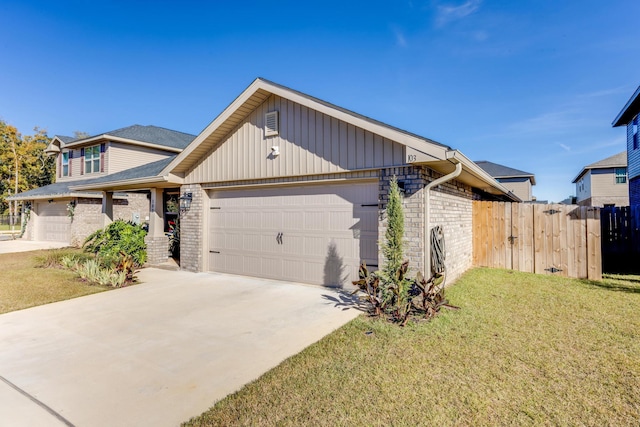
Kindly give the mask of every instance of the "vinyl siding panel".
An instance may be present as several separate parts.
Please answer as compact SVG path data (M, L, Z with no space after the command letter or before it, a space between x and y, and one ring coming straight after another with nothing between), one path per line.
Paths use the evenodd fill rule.
M234 129L190 170L185 178L187 183L201 183L333 173L404 165L404 147L400 144L322 113L272 94L265 102L258 106ZM264 114L275 110L279 112L279 136L264 137ZM279 146L280 156L274 157L271 153L271 146Z
M615 179L615 170L612 168L608 168L604 169L593 170L591 174L591 197L604 196L628 196L628 184L616 184Z
M588 170L580 180L576 184L576 202L578 203L582 201L591 197L591 170ZM581 183L584 183L584 188L580 191Z
M139 166L167 158L169 153L165 151L143 147L136 146L120 143L110 142L107 148L107 152L105 158L106 164L105 170L110 174L133 168Z
M636 149L633 148L633 119L627 126L627 145L628 167L628 178L630 179L635 178L640 176L640 148Z
M530 179L513 179L509 180L499 179L498 181L502 183L506 188L517 196L524 201L532 201L532 187Z

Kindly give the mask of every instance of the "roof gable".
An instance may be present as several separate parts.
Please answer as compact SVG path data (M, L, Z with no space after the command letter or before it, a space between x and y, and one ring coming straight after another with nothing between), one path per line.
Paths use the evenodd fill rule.
M476 164L490 175L495 178L529 178L534 186L535 184L535 174L527 172L499 164L487 161L475 161Z
M413 148L425 154L435 160L445 160L445 153L452 148L434 141L399 129L294 90L263 79L258 78L197 136L189 146L166 168L162 173L184 174L240 124L258 107L264 103L272 94L309 108L331 117L402 144Z
M588 165L583 168L580 172L574 179L571 183L576 183L587 171L595 169L604 169L620 167L627 167L627 152L623 151L614 155L593 163Z

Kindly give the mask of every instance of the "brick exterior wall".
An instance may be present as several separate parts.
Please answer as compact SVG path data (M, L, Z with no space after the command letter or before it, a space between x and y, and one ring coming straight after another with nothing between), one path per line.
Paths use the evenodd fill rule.
M404 182L405 192L402 201L405 219L405 259L409 260L410 274L414 274L418 271L424 271L423 243L424 239L424 204L423 189L425 180L423 168L411 166L385 169L381 170L379 178L379 214L378 235L379 247L383 246L388 223L386 212L390 181L394 175L399 182ZM378 261L380 270L384 265L384 259L380 250Z
M204 223L205 203L208 203L208 197L205 190L198 184L189 184L181 187L180 193L192 192L192 204L188 211L181 213L180 228L181 226L180 259L180 265L182 270L196 272L200 272L204 270L203 255L203 245Z
M75 246L81 246L86 238L95 231L103 227L102 208L102 198L77 198L73 219L71 223L71 244ZM139 215L141 224L149 214L149 200L146 194L138 193L127 193L126 198L114 198L113 203L113 212L114 220L119 219L130 221L133 219L133 214Z
M445 263L447 270L447 283L451 284L472 266L473 254L472 201L474 197L471 187L454 180L430 189L430 213L431 221L430 228L439 225L443 228L445 243ZM385 211L388 200L389 183L392 176L396 176L398 181L404 181L405 189L403 204L405 216L405 237L407 245L405 249L405 258L410 261L411 274L425 271L424 262L424 223L425 219L424 212L425 195L424 186L443 175L430 169L412 166L386 169L381 170L379 187L380 211L380 220L378 230L379 242L383 243L387 225ZM380 252L379 257L379 266L382 267L384 261Z
M473 234L472 213L473 207L472 202L474 197L471 187L454 180L442 184L431 189L430 206L431 228L439 224L443 229L445 244L445 261L447 276L446 275L447 284L451 284L473 265ZM442 175L428 169L428 180L433 181Z
M156 265L161 264L167 261L169 257L169 238L165 235L157 237L152 237L148 235L145 238L145 242L147 246L147 265Z
M607 204L612 204L616 206L629 206L629 198L624 196L595 196L597 197L592 197L582 200L577 203L580 206L586 206L603 207Z

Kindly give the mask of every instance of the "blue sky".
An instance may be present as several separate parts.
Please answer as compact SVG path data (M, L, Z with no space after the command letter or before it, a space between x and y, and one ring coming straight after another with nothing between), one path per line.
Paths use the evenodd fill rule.
M309 1L236 2L228 1L27 1L1 0L0 5L0 117L28 135L36 125L52 134L71 135L75 130L95 134L135 124L150 124L197 134L257 77L262 77L456 148L473 160L488 160L536 174L534 193L541 200L560 201L576 191L571 182L583 166L625 150L625 131L610 124L640 83L640 1L542 0Z

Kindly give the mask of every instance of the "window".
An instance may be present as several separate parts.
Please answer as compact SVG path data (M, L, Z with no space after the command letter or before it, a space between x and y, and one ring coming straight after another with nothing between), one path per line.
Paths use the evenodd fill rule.
M626 168L615 168L615 183L618 184L625 184L627 181L627 172Z
M84 172L88 174L91 173L96 173L100 172L100 145L84 148L84 160L85 168Z
M63 152L62 155L62 159L61 163L62 169L62 176L67 177L65 176L69 176L69 152Z

